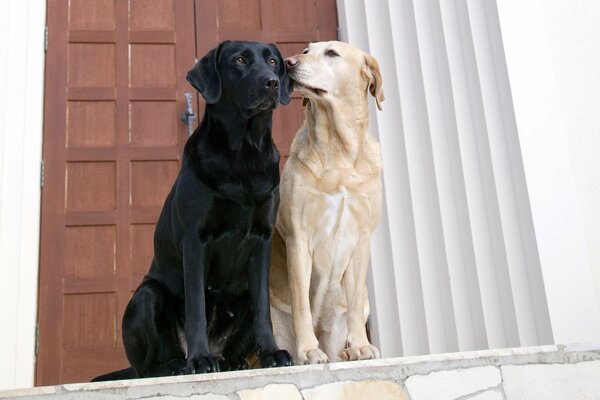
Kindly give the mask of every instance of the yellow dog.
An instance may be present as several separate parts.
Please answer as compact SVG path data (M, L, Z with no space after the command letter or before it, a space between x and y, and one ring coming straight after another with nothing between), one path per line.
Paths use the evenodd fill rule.
M329 361L379 358L379 351L369 343L365 328L369 308L366 284L371 235L380 218L382 197L380 148L378 142L367 132L369 116L368 93L375 97L379 110L383 99L382 80L377 60L350 44L332 41L310 44L303 54L286 59L288 72L294 83L294 89L304 97L305 119L291 146L291 153L281 176L279 209L274 240L270 284L272 318L275 338L278 346L294 353L296 364L324 363Z

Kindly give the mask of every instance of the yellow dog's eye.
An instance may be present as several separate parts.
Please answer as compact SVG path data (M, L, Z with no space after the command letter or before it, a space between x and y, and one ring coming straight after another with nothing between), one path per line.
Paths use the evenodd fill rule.
M305 49L302 54L306 54L310 51L308 49Z
M340 55L335 51L330 49L331 50L327 50L325 54L330 57L335 57Z
M273 65L277 65L277 60L275 58L271 58L270 60L269 58L269 64Z
M235 59L235 63L238 64L245 64L246 62L246 60L242 57L240 56Z

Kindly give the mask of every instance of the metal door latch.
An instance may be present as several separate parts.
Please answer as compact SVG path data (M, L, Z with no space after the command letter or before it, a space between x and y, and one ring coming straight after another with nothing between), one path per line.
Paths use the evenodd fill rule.
M194 131L193 123L196 119L196 115L193 110L193 106L192 102L193 98L193 94L188 92L184 94L186 101L186 109L182 112L181 117L181 121L185 123L188 128L188 133L190 137Z

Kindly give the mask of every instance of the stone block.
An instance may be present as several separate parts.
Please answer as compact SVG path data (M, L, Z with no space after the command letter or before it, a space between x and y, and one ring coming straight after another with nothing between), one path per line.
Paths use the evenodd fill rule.
M559 364L508 366L501 367L504 384L504 389L507 400L562 400L566 399L589 400L600 400L600 361L592 361L573 364Z
M501 391L497 390L491 390L489 391L481 392L472 396L466 398L463 400L503 400L505 399Z
M377 400L409 400L401 386L392 381L378 380L365 380L363 381L348 381L325 384L317 386L313 388L302 390L302 394L305 400L364 400L370 399Z
M261 388L241 390L237 392L240 400L283 400L281 399L290 400L302 400L302 397L296 386L292 384L270 384Z
M498 368L490 366L451 370L434 372L426 375L417 375L409 377L406 381L405 384L412 400L452 400L488 389L494 388L501 384L501 376Z
M161 396L145 397L144 400L184 400L182 399L189 400L230 400L227 396L211 394L198 394L190 396L177 396L169 395Z

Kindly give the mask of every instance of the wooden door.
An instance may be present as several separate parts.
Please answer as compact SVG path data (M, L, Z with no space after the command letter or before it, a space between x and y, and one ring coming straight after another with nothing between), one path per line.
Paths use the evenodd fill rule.
M44 148L44 185L42 195L42 218L39 309L39 346L36 385L86 381L99 374L127 366L122 345L120 327L123 310L150 265L154 226L164 199L177 175L182 148L187 136L187 127L178 120L185 107L183 93L193 91L184 78L192 63L223 39L260 40L277 43L285 57L302 51L308 41L335 39L337 20L334 0L256 0L252 1L148 0L48 0L48 19L49 35L46 70ZM299 97L294 96L291 104L276 111L273 134L285 162L290 143L303 118Z

